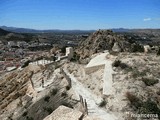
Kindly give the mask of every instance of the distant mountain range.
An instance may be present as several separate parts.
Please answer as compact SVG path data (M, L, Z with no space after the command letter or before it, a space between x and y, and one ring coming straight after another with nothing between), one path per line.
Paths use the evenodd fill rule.
M20 28L14 27L0 26L0 28L1 28L8 31L19 33L65 33L72 34L70 33L74 34L77 33L82 34L95 32L97 30L61 30L57 29L47 30L40 30L25 28ZM126 32L130 31L130 29L118 28L116 29L111 29L115 32Z
M23 33L34 33L38 30L24 28L10 27L4 26L0 26L1 29L12 32Z
M5 26L0 26L0 41L13 41L11 40L18 41L25 41L29 42L30 41L34 41L38 40L50 42L51 41L55 43L62 43L66 40L80 40L81 37L86 38L87 38L87 36L92 34L92 33L96 31L97 30L59 30L55 29L51 30L39 30L24 28L9 27ZM148 41L154 42L156 45L158 41L160 44L160 29L128 29L120 28L116 29L109 29L118 34L119 34L127 36L128 38L132 38L134 40L138 40L143 42ZM78 36L79 38L76 37Z
M84 34L82 33L86 34L87 33L91 33L95 31L96 30L61 30L57 29L49 30L40 30L25 28L20 28L14 27L0 26L0 28L1 28L8 31L19 33L60 33L73 34L77 34L75 33L80 34Z
M45 30L40 30L25 28L10 27L4 26L0 26L1 29L12 32L19 33L47 33L62 34L89 34L94 32L97 30L61 30L57 29ZM123 33L131 33L129 32L134 33L138 33L136 32L141 33L151 33L155 32L159 34L160 30L160 29L134 29L118 28L114 28L110 30L114 31L112 32Z

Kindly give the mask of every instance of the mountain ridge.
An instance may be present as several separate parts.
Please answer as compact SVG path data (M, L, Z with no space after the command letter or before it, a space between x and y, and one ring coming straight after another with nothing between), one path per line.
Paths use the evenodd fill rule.
M54 29L47 29L41 30L26 28L22 28L14 27L0 26L1 29L7 30L12 32L23 33L75 33L73 34L78 33L90 33L96 31L94 30L68 30Z
M1 29L12 32L19 33L48 33L63 34L89 34L94 32L98 30L80 30L76 29L70 30L54 29L46 29L42 30L27 28L12 27L4 26L0 26ZM148 32L146 33L151 32L159 32L160 30L160 28L136 28L132 29L126 28L110 28L110 30L114 31L112 32L121 33L131 33L131 32L135 33L139 32L137 33L143 33L141 32L145 33Z

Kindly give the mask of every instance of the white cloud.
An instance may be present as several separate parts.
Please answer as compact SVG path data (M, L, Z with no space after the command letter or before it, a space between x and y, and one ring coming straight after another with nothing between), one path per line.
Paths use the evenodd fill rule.
M144 18L143 21L151 21L153 19L149 18Z

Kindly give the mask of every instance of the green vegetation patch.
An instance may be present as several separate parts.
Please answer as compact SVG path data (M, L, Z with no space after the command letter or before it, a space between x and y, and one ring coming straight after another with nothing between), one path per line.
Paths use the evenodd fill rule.
M100 102L99 107L103 107L108 103L104 100Z
M120 61L121 60L116 60L112 63L112 67L120 67L121 69L125 69L130 68L127 64Z
M159 80L158 79L154 79L144 78L142 80L145 84L145 85L149 86L153 86L155 84L159 83Z
M53 88L51 91L51 95L53 95L53 96L57 94L58 90L57 88Z
M135 95L133 93L127 92L126 95L127 98L130 102L131 107L135 108L136 111L140 114L157 114L159 119L160 119L160 109L155 101L153 101L149 98L145 101L143 101L140 99Z
M53 112L53 109L50 107L43 107L44 111L47 111L49 115L50 114Z
M44 101L49 102L50 98L49 96L45 96Z

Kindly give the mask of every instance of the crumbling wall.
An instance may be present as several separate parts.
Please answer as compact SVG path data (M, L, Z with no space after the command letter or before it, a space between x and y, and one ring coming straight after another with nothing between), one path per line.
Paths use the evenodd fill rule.
M85 73L88 74L92 73L100 69L104 69L105 68L105 64L101 64L103 65L99 65L91 67L86 67L85 69Z

